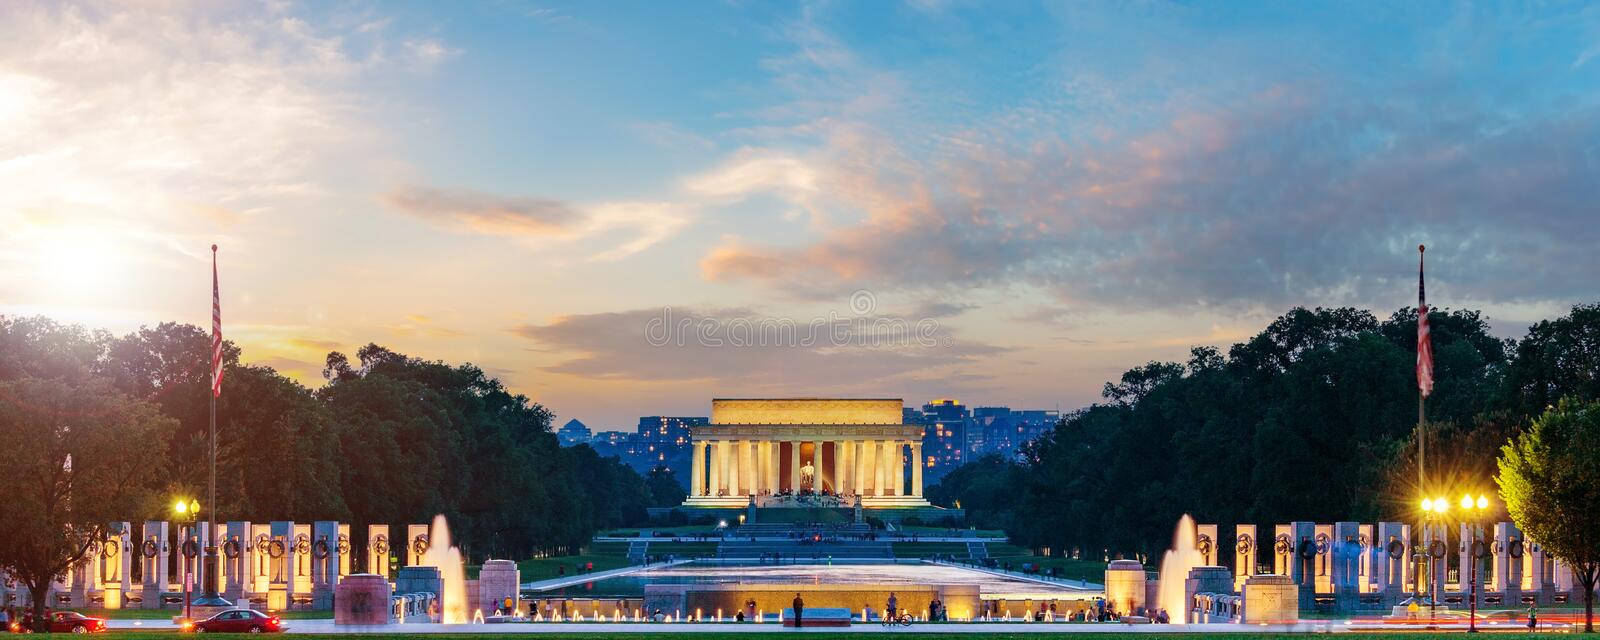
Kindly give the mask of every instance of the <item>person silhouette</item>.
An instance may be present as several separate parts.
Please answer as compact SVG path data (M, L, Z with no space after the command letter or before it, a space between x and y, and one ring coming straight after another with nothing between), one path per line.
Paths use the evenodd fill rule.
M802 628L802 622L804 606L804 602L800 593L797 592L792 603L794 614L795 628Z

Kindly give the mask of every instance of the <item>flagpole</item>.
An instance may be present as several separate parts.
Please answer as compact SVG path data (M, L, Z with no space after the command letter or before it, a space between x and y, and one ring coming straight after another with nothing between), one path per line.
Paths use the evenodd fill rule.
M216 407L218 383L217 374L221 351L214 347L211 351L210 387L208 391L209 407L209 427L208 450L209 466L207 515L208 519L207 549L205 555L210 561L209 569L202 572L205 583L205 591L201 601L208 606L232 606L229 602L221 599L217 591L217 577L220 573L221 561L217 536L216 465L217 447ZM213 331L219 337L220 320L218 302L217 264L216 259L217 245L213 244L211 248L213 253Z
M1417 391L1418 405L1417 440L1418 452L1417 464L1419 492L1426 498L1427 490L1425 468L1425 394L1419 384ZM1424 245L1419 244L1419 314L1427 312L1421 306L1420 292L1422 284ZM1424 543L1424 549L1427 538L1427 523L1424 519L1420 524L1418 539ZM1421 577L1415 580L1416 594L1420 597L1424 592ZM1431 584L1434 580L1430 572L1435 568L1431 559L1425 559L1424 564L1430 569L1428 579ZM1436 604L1430 600L1430 613ZM1425 319L1419 316L1418 323L1425 322Z

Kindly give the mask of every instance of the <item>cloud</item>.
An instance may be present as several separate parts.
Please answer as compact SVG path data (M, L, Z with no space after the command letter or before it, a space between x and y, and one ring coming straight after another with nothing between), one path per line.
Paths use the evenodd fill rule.
M420 38L405 41L404 46L410 59L418 68L429 69L445 60L459 55L461 50L449 47L443 42L434 38Z
M546 372L587 378L658 382L713 381L725 388L835 390L878 388L905 384L1001 353L1005 350L985 344L955 339L945 328L932 324L925 337L912 328L918 320L907 317L905 325L895 323L899 319L874 316L821 319L830 322L825 329L811 330L813 319L766 316L747 308L712 309L666 308L562 316L546 324L529 324L510 328L511 332L558 353L574 354L569 358L544 368Z
M501 236L541 236L565 233L583 220L584 215L563 202L537 198L506 197L459 189L447 190L411 185L391 189L382 200L395 210L459 231Z
M292 338L288 342L291 346L305 350L326 352L338 350L342 343L331 340L323 340L304 338Z
M382 200L392 209L452 231L509 238L533 245L548 240L560 240L588 250L588 259L600 261L617 260L644 250L673 235L686 226L691 219L688 206L670 201L627 201L578 204L543 198L505 196L463 189L443 189L405 184L382 195Z
M702 255L700 271L709 282L755 282L794 296L822 299L860 288L934 294L1020 284L1077 309L1249 310L1307 303L1399 306L1414 267L1416 244L1429 243L1430 274L1442 295L1478 301L1572 300L1593 296L1592 274L1600 270L1600 232L1592 207L1600 192L1600 107L1590 98L1549 108L1499 109L1485 104L1472 88L1441 85L1427 68L1385 78L1298 74L1268 65L1256 76L1222 87L1129 94L1182 73L1183 58L1156 78L1131 76L1118 88L1066 66L1040 65L1040 81L987 111L929 113L904 106L938 103L961 92L940 78L866 67L845 45L810 23L795 39L800 54L773 65L775 88L804 88L767 114L795 135L733 153L715 168L686 182L691 190L726 198L775 197L813 213L810 227L791 222L794 240L768 244L730 235ZM848 89L885 76L888 90L868 108ZM1028 320L1058 322L1060 315L1042 309Z

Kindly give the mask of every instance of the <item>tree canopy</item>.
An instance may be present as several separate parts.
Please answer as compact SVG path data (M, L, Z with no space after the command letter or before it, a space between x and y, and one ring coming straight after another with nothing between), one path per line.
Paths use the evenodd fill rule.
M1533 423L1532 427L1503 446L1497 479L1502 497L1513 521L1524 535L1542 545L1546 552L1566 562L1582 586L1585 595L1586 631L1593 633L1593 601L1597 578L1600 574L1600 402L1581 403L1570 399L1564 399Z
M1207 522L1268 524L1298 520L1395 520L1412 516L1416 497L1415 443L1417 396L1414 374L1417 311L1404 307L1383 320L1362 309L1295 309L1277 318L1256 335L1225 350L1197 345L1183 362L1149 362L1104 385L1102 402L1072 413L1010 460L983 459L953 471L927 494L940 505L962 504L974 524L1003 524L1014 541L1034 547L1123 555L1151 554L1166 547L1175 521L1185 512ZM1480 312L1434 309L1429 316L1435 353L1436 388L1426 404L1429 480L1454 487L1470 482L1487 491L1496 449L1560 395L1597 396L1595 353L1600 353L1600 305L1580 305L1564 318L1535 324L1521 342L1496 338Z
M210 506L223 518L399 524L428 522L435 513L445 513L469 557L515 557L574 550L600 529L641 523L651 496L644 479L614 458L602 458L588 447L561 449L550 429L552 413L526 397L512 393L475 365L422 360L371 343L357 351L355 363L339 352L327 355L326 384L313 391L265 366L240 364L240 348L224 343L225 389L218 401L218 505ZM135 478L127 500L113 511L94 513L101 522L163 518L171 496L198 495L205 485L209 335L198 327L167 322L119 336L34 317L0 317L0 382L37 394L67 394L64 400L86 407L118 397L126 403L116 411L150 417L148 430L125 430L120 453L151 473ZM23 420L19 389L0 397L4 420ZM24 449L0 448L0 468L19 468Z

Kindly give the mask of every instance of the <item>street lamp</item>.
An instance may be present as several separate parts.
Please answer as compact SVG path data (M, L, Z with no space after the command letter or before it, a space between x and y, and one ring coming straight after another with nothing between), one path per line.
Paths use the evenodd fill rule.
M198 542L190 540L190 536L195 534L194 530L200 510L200 506L197 500L186 501L181 498L175 501L174 510L180 523L186 523L191 533L182 535L183 541L179 550L181 556L187 556L186 552L192 542L195 546L195 558L186 557L182 560L183 572L184 602L184 617L192 621L192 610L190 580L191 562L198 562L200 557Z
M1435 618L1438 596L1437 588L1439 583L1435 578L1435 572L1439 570L1437 564L1440 559L1433 557L1431 546L1427 540L1428 520L1442 521L1448 512L1450 504L1444 497L1430 499L1424 498L1421 503L1421 507L1424 513L1424 528L1421 538L1423 542L1423 555L1429 583L1429 605L1430 619ZM1418 594L1422 593L1419 575Z
M1469 632L1477 632L1476 621L1477 587L1477 572L1481 558L1478 546L1478 531L1480 518L1488 510L1489 502L1486 496L1480 494L1475 499L1470 495L1463 495L1460 501L1460 505L1463 511L1463 519L1468 525L1470 533L1470 541L1463 541L1467 546L1467 554L1470 560L1469 583L1470 594L1469 607Z

